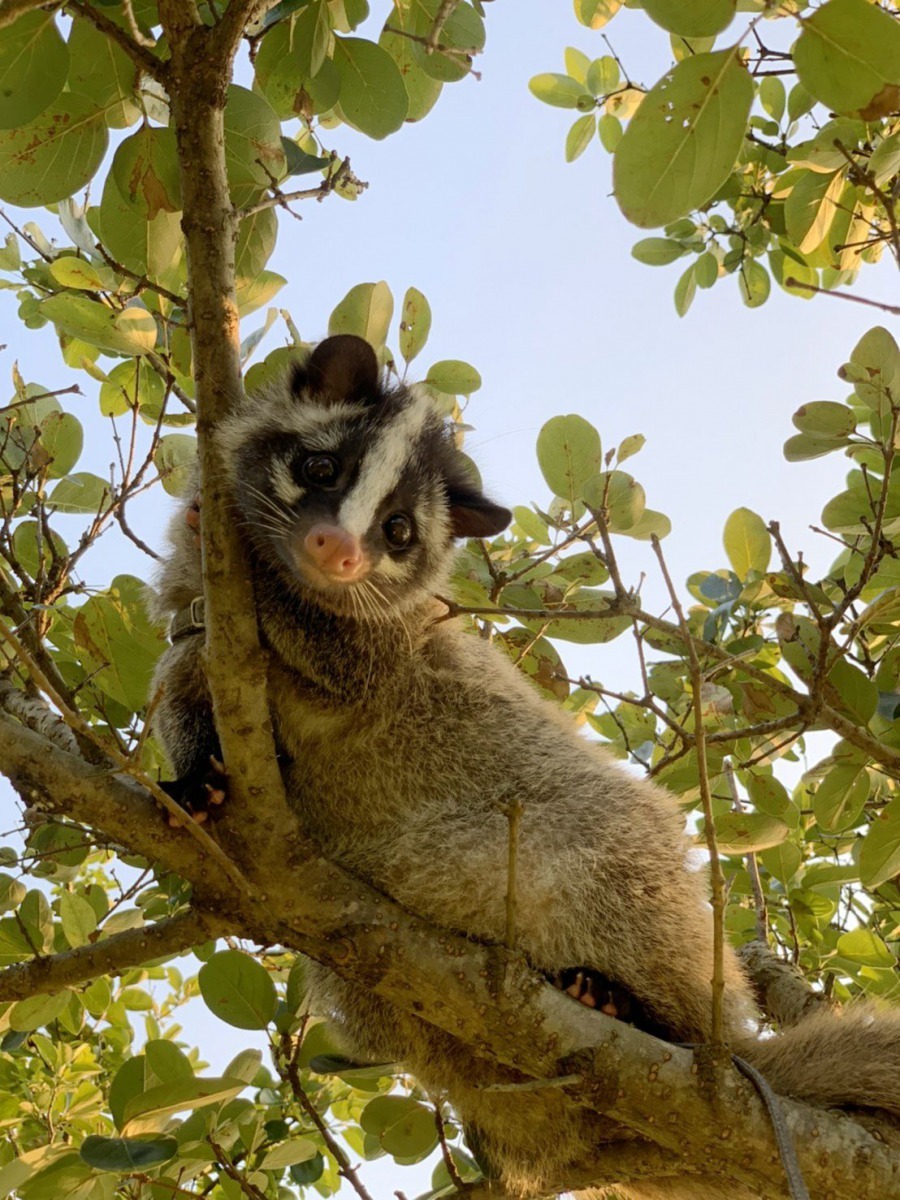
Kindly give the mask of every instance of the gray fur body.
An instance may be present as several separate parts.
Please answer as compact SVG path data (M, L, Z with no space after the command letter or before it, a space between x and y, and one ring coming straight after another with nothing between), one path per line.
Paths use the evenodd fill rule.
M452 557L446 499L417 479L416 526L429 532L427 562L404 582L372 552L372 575L384 592L392 582L403 598L373 611L348 613L331 593L324 596L266 549L273 530L255 529L245 483L274 470L260 447L296 435L294 411L305 402L284 389L235 418L223 431L222 444L231 456L233 500L246 519L262 636L272 652L269 693L288 795L303 827L325 854L433 923L483 942L502 942L505 932L508 825L501 808L514 796L524 804L518 852L517 941L533 967L548 972L586 966L618 982L638 997L675 1042L709 1040L712 927L705 876L689 869L682 817L668 793L628 773L580 734L568 717L539 695L499 650L448 622L435 623L434 592L443 590ZM535 1196L568 1165L590 1157L591 1148L622 1133L553 1092L484 1093L482 1084L510 1077L436 1029L316 967L313 974L314 1002L338 1021L350 1054L374 1061L403 1061L425 1086L447 1092L465 1123L476 1128L490 1160L510 1189ZM900 1114L900 1016L860 1010L844 1018L826 1015L766 1043L750 1036L753 1003L737 959L727 948L725 1005L728 1036L769 1078L775 1089L814 1103L882 1107ZM203 668L203 638L194 636L177 642L162 659L157 682L166 684L155 724L178 775L187 775L210 751L214 736ZM181 512L172 523L173 551L159 582L159 612L175 612L201 592L199 556ZM736 1200L753 1195L724 1182L692 1177L617 1188L627 1200Z

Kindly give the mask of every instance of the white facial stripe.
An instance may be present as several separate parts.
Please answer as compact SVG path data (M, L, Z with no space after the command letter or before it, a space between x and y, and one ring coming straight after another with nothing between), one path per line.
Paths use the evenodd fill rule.
M376 442L367 449L357 481L342 503L339 513L339 524L349 533L361 538L370 527L381 504L397 485L403 470L409 458L410 448L416 441L427 419L433 410L430 398L424 395L415 396L401 415L386 427Z
M289 505L296 503L304 494L304 489L298 486L284 461L273 461L271 465L271 475L273 491L278 499Z
M375 577L382 577L396 581L400 581L405 579L410 575L409 564L385 554L379 561L374 571Z

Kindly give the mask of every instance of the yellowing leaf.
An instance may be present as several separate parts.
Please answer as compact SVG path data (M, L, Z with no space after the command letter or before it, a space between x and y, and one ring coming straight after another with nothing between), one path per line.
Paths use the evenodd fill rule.
M767 570L771 555L771 539L762 518L747 508L739 508L732 513L726 522L723 536L724 546L730 562L739 579L746 580L751 570L763 573Z

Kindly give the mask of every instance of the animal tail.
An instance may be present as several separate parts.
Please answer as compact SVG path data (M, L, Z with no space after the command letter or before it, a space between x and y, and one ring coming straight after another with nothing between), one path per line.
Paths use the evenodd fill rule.
M900 1008L890 1008L861 1003L842 1010L825 1009L805 1018L776 1037L743 1041L734 1049L763 1074L776 1092L821 1107L857 1107L883 1109L900 1117Z

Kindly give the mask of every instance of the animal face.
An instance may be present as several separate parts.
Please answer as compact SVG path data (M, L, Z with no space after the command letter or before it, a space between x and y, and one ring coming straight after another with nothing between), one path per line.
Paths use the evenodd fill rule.
M235 506L257 551L309 599L330 610L364 620L380 620L419 601L442 584L451 561L453 537L494 535L508 524L511 513L489 501L478 489L429 395L417 388L383 387L375 354L365 340L340 334L319 344L306 364L269 395L256 399L221 432Z

